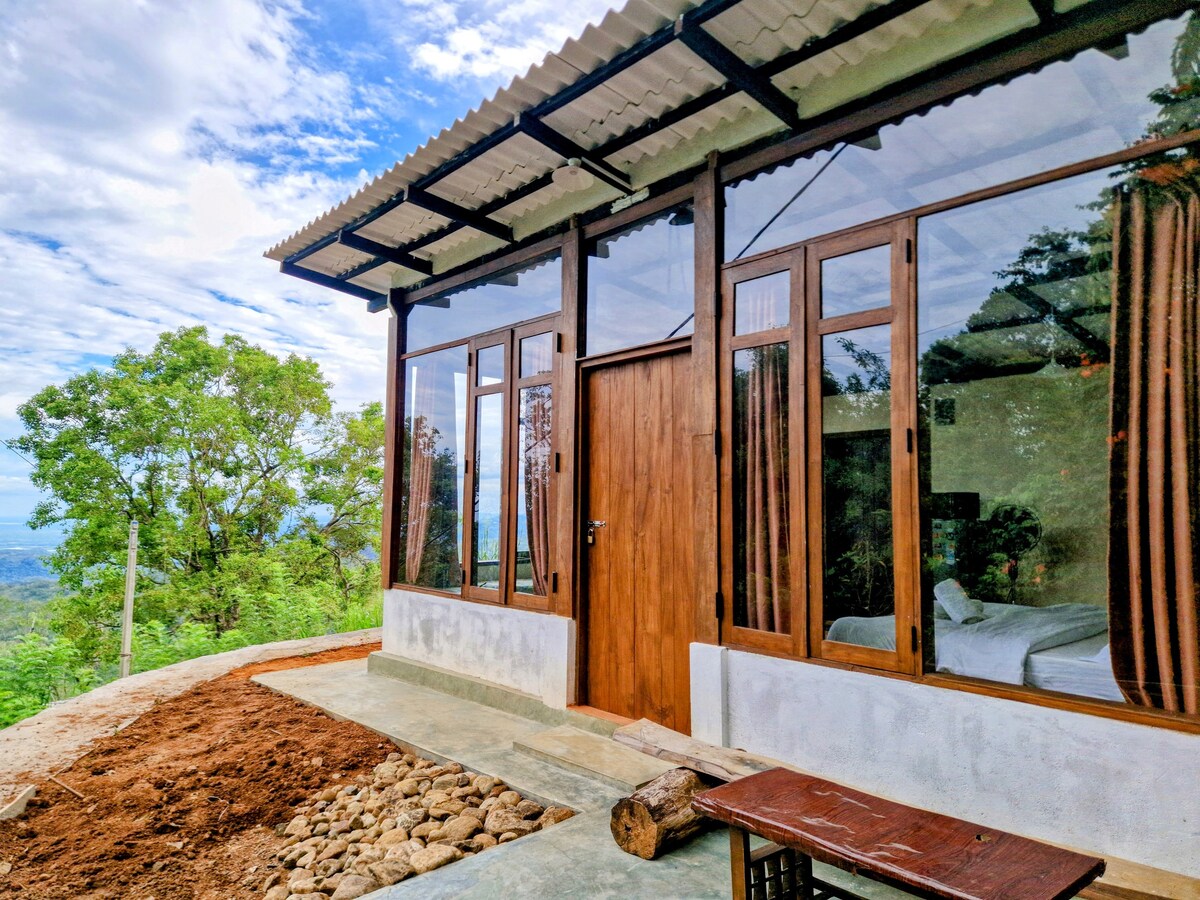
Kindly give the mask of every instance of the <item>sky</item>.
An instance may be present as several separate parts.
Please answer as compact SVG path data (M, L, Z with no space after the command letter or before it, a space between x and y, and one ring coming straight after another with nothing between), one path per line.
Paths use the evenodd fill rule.
M342 200L604 14L610 0L210 0L186 4L170 0L0 0L0 440L20 434L17 407L40 389L89 368L106 366L126 346L148 351L161 332L202 323L214 337L234 332L275 353L298 353L318 361L341 409L383 398L386 315L369 315L362 301L282 275L263 251ZM0 522L22 521L39 499L26 462L0 446Z

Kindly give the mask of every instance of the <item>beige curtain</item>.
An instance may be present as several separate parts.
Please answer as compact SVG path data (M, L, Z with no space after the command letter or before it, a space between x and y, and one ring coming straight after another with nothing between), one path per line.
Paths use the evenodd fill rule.
M420 583L420 572L424 554L429 523L429 514L432 501L432 483L433 465L436 454L436 436L430 423L434 410L435 364L425 363L411 368L409 375L413 404L409 414L411 430L408 491L407 498L408 505L404 534L405 581L414 584Z
M550 386L540 386L522 390L522 417L524 425L524 443L522 449L523 476L525 481L526 524L533 583L533 593L546 597L548 590L551 440L552 403Z
M1132 704L1200 715L1200 572L1195 544L1200 507L1200 364L1200 318L1197 314L1197 291L1200 286L1200 194L1195 180L1180 166L1176 171L1169 165L1141 172L1135 187L1118 189L1114 208L1110 491L1109 598L1112 659L1116 680Z
M790 630L790 544L786 414L787 406L787 345L777 344L752 350L754 363L748 374L746 405L746 466L743 496L745 521L746 627L785 634Z

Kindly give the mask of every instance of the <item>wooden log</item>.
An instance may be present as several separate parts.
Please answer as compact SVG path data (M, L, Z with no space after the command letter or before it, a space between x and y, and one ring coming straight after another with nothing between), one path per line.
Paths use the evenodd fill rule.
M624 851L648 860L656 858L715 825L713 821L692 811L691 803L696 794L712 786L697 773L685 768L677 768L663 774L620 801L613 807L610 826L615 841Z
M730 782L749 775L779 767L795 769L787 764L767 757L734 749L720 747L700 741L642 718L634 723L617 729L613 735L614 741L659 759L689 768L724 782Z

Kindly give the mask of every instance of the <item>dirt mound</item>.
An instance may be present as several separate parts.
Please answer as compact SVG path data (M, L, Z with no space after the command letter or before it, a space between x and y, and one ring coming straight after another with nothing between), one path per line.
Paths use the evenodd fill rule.
M368 774L395 746L357 724L334 720L315 709L248 681L254 673L363 657L379 645L366 645L247 666L160 704L117 734L103 739L56 778L86 797L82 800L51 780L38 784L38 794L21 818L0 823L0 871L9 863L13 869L0 878L0 895L34 898L224 899L260 896L266 870L246 874L282 843L270 826L290 820L292 807L335 778Z

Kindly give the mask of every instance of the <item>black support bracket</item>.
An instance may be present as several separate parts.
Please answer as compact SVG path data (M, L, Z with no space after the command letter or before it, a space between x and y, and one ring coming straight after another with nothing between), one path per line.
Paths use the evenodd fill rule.
M414 256L397 248L388 246L378 242L346 230L338 232L338 243L355 250L399 265L425 275L433 275L433 268L431 261Z
M534 116L526 112L518 116L518 126L524 134L566 159L579 158L590 172L603 181L626 194L633 192L630 180L626 174L604 160L602 156L584 148L573 140L559 133Z
M318 285L336 290L368 301L368 311L377 312L387 308L388 299L387 295L295 264L284 262L279 265L281 273L302 279Z
M416 187L409 187L405 192L406 202L438 215L509 243L515 241L511 228L473 210L436 196Z

